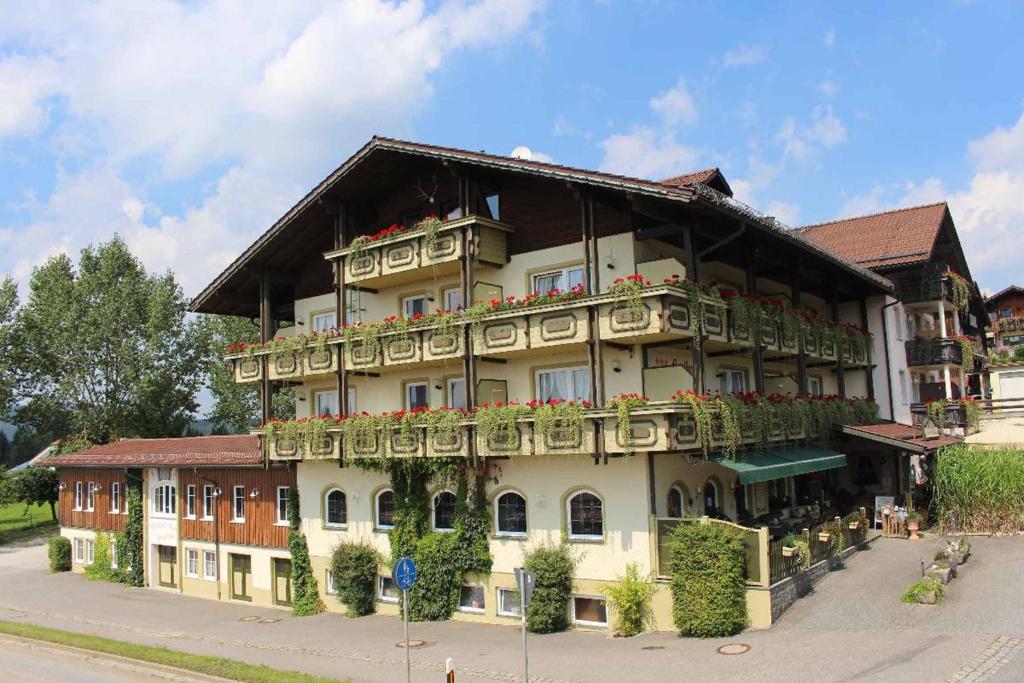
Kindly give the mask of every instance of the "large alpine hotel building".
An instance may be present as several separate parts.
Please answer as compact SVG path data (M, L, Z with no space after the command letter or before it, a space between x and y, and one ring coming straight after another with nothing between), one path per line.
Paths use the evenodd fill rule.
M664 574L663 537L678 518L710 516L757 528L780 516L862 505L877 494L915 494L915 471L941 441L926 442L917 428L928 400L945 399L951 425L964 427L958 399L985 391L980 359L963 358L956 334L984 340L985 317L945 203L793 230L733 199L726 180L716 168L656 182L514 158L375 137L277 221L191 302L192 311L259 319L264 342L317 332L329 341L279 352L259 348L227 355L237 381L260 385L265 419L279 387L294 386L297 417L448 407L470 411L456 439L383 435L392 446L345 444L338 427L311 449L290 439L247 435L122 441L45 461L59 468L61 533L71 539L76 570L93 560L96 532L123 530L127 481L143 482L145 583L155 589L211 598L288 605L292 588L287 536L289 489L296 487L313 567L328 608L341 611L327 567L334 547L343 540L369 540L387 557L394 504L387 476L348 464L350 457L463 457L488 473L493 571L463 586L456 618L499 622L518 613L512 572L528 548L565 538L578 558L569 616L580 626L601 627L610 619L600 588L634 563L658 576ZM700 447L690 406L673 398L685 391L873 398L880 423L836 425L827 443L773 427L765 443L743 449L734 457ZM698 308L691 299L711 289L767 298L821 321L841 321L871 333L868 349L819 343L765 323L756 338L711 297ZM513 437L496 444L475 431L473 407L531 399L588 401L582 433L563 441L536 432L529 418L520 419ZM419 324L370 344L360 335L331 334L337 328L463 309L474 303L522 299L450 328ZM754 565L748 572L748 605L752 626L768 626L773 613L767 526L753 533ZM437 531L452 527L455 493L438 487L432 494L431 523ZM611 398L634 392L647 398L621 430ZM384 565L377 584L380 610L396 611L397 594ZM672 628L667 585L659 582L654 604L659 628ZM609 288L636 273L644 286L629 302ZM971 302L955 308L952 281L969 282ZM529 301L552 290L572 293L557 300ZM416 228L431 214L444 220L430 231Z

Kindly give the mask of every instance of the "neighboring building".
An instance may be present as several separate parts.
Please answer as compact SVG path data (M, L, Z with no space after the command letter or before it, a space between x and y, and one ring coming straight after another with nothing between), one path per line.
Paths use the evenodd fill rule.
M1001 349L1005 347L1012 352L1015 348L1024 344L1024 288L1012 285L985 299L985 307L991 324L988 336L990 348Z
M295 387L297 417L447 408L471 411L451 439L439 440L422 428L342 440L342 426L330 426L309 448L281 431L261 449L255 435L226 457L216 436L173 441L155 457L148 442L124 442L60 458L63 505L90 471L74 470L94 458L106 477L135 471L146 483L148 581L158 586L174 553L209 549L214 528L221 531L218 568L235 554L251 556L255 600L272 602L272 567L287 558L273 514L247 515L241 528L189 520L188 488L213 479L226 495L236 487L280 516L271 490L296 485L313 568L326 595L331 552L340 542L368 540L387 557L396 502L387 476L352 465L357 458L457 456L485 478L492 528L493 573L464 585L458 619L513 622L513 573L528 548L565 538L578 557L571 614L579 626L600 626L609 619L601 591L632 563L662 575L665 536L684 515L717 517L763 527L749 536L757 558L747 570L751 624L765 627L781 609L772 590L767 525L832 509L846 513L882 494L900 495L914 488L911 464L941 444L919 442L916 430L857 430L858 460L771 423L766 448L747 447L735 460L715 451L703 458L694 409L672 399L680 391L875 398L882 416L910 422L909 382L894 396L894 378L906 377L904 317L891 280L737 202L717 168L655 182L532 161L375 137L292 208L192 301L192 311L259 318L264 346L228 354L237 380L260 385L264 418L270 418L273 392L286 385ZM531 418L518 419L508 439L482 437L471 410L486 404L533 401L587 401L581 432L541 434ZM795 309L828 330L850 329L847 343L804 338L767 316L759 337L711 295L699 295L683 278ZM942 314L952 301L944 289L924 304L918 290L905 318L936 316L957 331L962 316ZM437 483L430 493L431 528L450 530L456 505L455 494ZM68 508L65 535L83 538L113 522ZM632 391L650 397L621 431L609 400ZM382 611L396 613L397 594L386 567L377 580ZM659 581L655 603L658 628L671 628L667 582ZM608 293L617 281L634 274L648 282L634 295ZM419 320L424 314L431 324L374 326L384 320ZM463 316L430 318L433 311L467 309ZM411 229L430 214L445 222ZM179 501L167 512L167 485ZM193 462L189 441L206 455ZM328 337L318 345L310 341L312 331ZM230 470L222 457L241 458ZM553 289L572 294L544 299ZM370 342L362 331L381 332Z
M885 322L895 342L904 349L893 348L885 361L891 365L892 402L901 408L892 415L896 422L904 422L907 408L919 422L925 414L924 405L935 400L955 401L962 397L987 395L987 342L985 332L989 320L978 289L973 281L947 204L943 202L835 221L806 227L801 230L803 236L855 263L888 277L896 285L896 298L888 302ZM964 346L956 339L962 336L972 339L975 353L964 359ZM950 417L960 423L964 420L963 411L953 408Z

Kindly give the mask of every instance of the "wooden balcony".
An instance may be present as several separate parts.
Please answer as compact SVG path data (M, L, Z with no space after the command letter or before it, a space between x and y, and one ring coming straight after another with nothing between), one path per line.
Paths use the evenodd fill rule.
M382 372L403 370L415 367L429 367L441 365L464 356L465 350L462 324L443 332L435 327L412 329L404 333L390 333L381 335L376 342L366 343L357 337L345 346L346 370Z
M508 253L507 240L513 228L509 225L478 216L470 216L444 222L432 239L420 228L358 246L326 252L324 256L331 261L344 256L346 283L373 289L400 285L426 278L423 269L430 268L430 277L458 274L463 255L463 234L472 227L478 261L484 264L497 267L506 266Z
M963 359L960 345L955 339L941 338L933 338L918 340L910 340L905 343L908 367L940 367L946 365L962 365Z
M476 453L480 457L516 457L597 454L596 439L600 438L604 453L615 455L645 452L670 453L702 453L692 408L688 405L666 402L635 408L630 415L630 435L628 444L623 443L618 430L618 419L614 410L594 409L585 412L582 430L556 426L548 435L538 433L532 416L519 419L513 429L485 436L476 430L473 419L467 419L452 433L430 430L424 425L415 425L404 437L399 428L379 429L372 435L365 435L351 443L345 443L340 426L329 427L321 445L311 450L302 443L276 435L267 446L270 460L314 460L337 459L343 452L346 457L369 458L398 457L469 457L469 441L474 440ZM780 424L771 424L768 443L783 443L804 439L804 433L784 434ZM746 433L741 446L756 446L759 439L752 433ZM721 448L723 443L711 443L712 450Z
M322 349L309 348L288 352L259 351L251 354L234 354L226 357L232 368L235 383L245 383L263 381L265 373L270 380L298 380L332 374L337 371L340 348L335 342Z
M952 287L949 276L945 274L933 273L915 273L895 279L897 297L905 306L910 305L935 303L941 300L951 303L953 298Z

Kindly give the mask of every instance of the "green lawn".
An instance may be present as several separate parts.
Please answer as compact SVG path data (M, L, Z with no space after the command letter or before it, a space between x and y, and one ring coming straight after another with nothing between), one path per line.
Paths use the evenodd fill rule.
M20 502L6 506L0 506L0 545L32 537L38 535L49 534L56 530L57 524L53 521L49 505L30 506L26 515L26 506Z
M177 668L231 680L258 683L330 683L338 680L318 677L297 672L277 670L266 666L249 664L239 661L210 656L198 655L157 647L128 643L111 639L37 626L32 624L0 620L0 633L94 651Z

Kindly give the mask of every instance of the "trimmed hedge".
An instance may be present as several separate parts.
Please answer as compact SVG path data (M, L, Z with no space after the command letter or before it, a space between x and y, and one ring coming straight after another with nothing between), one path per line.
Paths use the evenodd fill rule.
M72 548L70 539L60 536L50 538L48 548L49 566L50 572L54 573L70 571L72 567Z
M741 536L726 526L710 524L682 523L675 528L669 541L671 584L674 623L682 636L717 637L733 635L744 629L748 624L744 581L745 547Z
M339 602L346 606L346 613L350 618L374 614L376 603L375 591L379 560L378 553L369 543L343 543L334 549L330 570L332 574Z
M530 604L527 611L527 628L533 633L549 633L567 630L569 625L568 605L572 592L572 583L575 564L567 546L563 544L558 546L542 546L528 553L523 568L535 574L535 581Z

